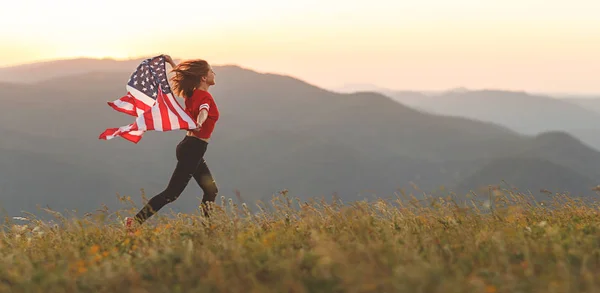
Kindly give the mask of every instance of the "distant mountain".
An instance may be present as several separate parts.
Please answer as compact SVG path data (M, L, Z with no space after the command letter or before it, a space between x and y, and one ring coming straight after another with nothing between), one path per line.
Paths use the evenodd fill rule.
M595 112L600 114L600 97L596 97L596 98L591 97L589 98L564 98L563 101L572 103L581 107Z
M331 88L331 90L336 92L343 93L369 92L376 92L388 96L393 96L400 93L404 94L408 93L412 93L427 96L433 95L437 95L444 92L442 91L418 91L414 90L408 91L401 91L379 86L374 84L364 83L348 83L341 86ZM465 91L468 89L461 87L453 89L449 91Z
M532 157L517 157L501 158L497 159L487 164L472 175L459 183L456 189L461 196L472 190L476 191L480 194L486 195L490 187L500 187L502 188L533 195L536 200L541 201L548 201L552 199L543 191L548 191L552 193L567 193L573 196L589 195L592 188L597 185L597 181L585 175L563 166L554 163L548 160Z
M384 94L390 93L394 91L392 90L372 84L358 83L350 83L331 89L334 91L342 93L365 92L365 91L378 92Z
M40 62L14 66L8 67L0 67L0 81L16 83L35 83L41 81L59 77L78 75L96 71L97 72L133 72L143 58L139 58L123 61L107 59L79 58L77 59L61 60Z
M491 90L448 92L441 95L424 97L417 99L403 92L395 93L394 97L405 104L436 114L456 116L490 122L505 126L515 131L526 134L536 134L547 131L566 131L597 128L600 118L600 114L594 111L566 101L545 96L532 95L524 92L515 92Z
M464 90L460 91L450 91L437 95L427 95L411 92L395 92L389 95L400 102L422 111L443 115L462 117L489 122L504 126L523 134L533 135L550 131L561 131L570 133L585 144L600 150L600 103L600 99L589 99L561 98L518 92L491 90L485 90L473 91Z
M547 198L547 196L539 194L539 190L548 190L554 192L570 193L577 196L589 194L589 190L597 184L594 178L600 178L600 158L597 151L582 144L570 134L555 131L541 134L535 137L520 151L509 157L500 157L489 162L457 185L458 193L464 193L471 189L477 190L476 186L484 187L488 185L505 185L497 183L500 176L505 181L512 186L517 186L520 191L530 191L538 198Z
M598 167L600 164L600 158L597 151L583 144L572 135L563 132L556 131L543 133L535 137L519 156L538 157L545 158L559 164L574 170L577 170L583 174L592 178L600 178L600 171Z
M265 201L280 190L288 189L291 195L305 199L336 194L346 201L357 200L372 194L389 198L400 188L409 189L411 181L426 191L434 191L443 185L450 189L486 184L495 177L498 184L513 170L523 182L547 182L537 172L519 173L517 168L504 167L480 180L470 180L490 164L520 156L548 161L558 170L568 169L563 179L546 183L565 190L583 188L579 184L598 174L600 154L570 136L550 133L546 136L529 137L492 123L420 112L383 95L371 92L340 94L325 90L289 76L261 73L235 66L216 66L217 84L212 90L222 115L209 146L206 159L216 179L221 195L235 198L235 190L239 190L243 199L251 203L260 199ZM148 132L137 146L119 138L109 141L98 140L98 136L105 128L122 126L132 122L133 118L110 109L105 102L124 95L124 84L132 68L123 71L106 67L104 72L88 67L89 72L43 80L33 84L0 84L0 136L0 156L7 156L0 166L2 181L0 204L11 213L23 210L34 212L35 205L49 205L55 209L95 210L102 202L115 209L115 193L130 195L140 205L140 188L144 189L148 197L160 192L166 185L175 165L175 147L183 135L182 131L162 133ZM179 200L168 207L189 212L199 203L200 191L193 180Z

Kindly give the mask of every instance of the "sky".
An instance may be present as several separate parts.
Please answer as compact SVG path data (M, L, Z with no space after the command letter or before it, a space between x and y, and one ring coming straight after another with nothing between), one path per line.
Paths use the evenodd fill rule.
M325 88L336 88L349 84L370 84L399 90L445 90L458 87L473 89L485 88L563 93L600 93L600 0L389 0L307 0L286 2L282 0L227 0L197 1L108 0L91 2L59 0L22 0L4 4L0 14L0 67L45 60L85 57L126 59L155 54L168 54L176 58L204 58L214 65L235 64L259 71L286 74Z

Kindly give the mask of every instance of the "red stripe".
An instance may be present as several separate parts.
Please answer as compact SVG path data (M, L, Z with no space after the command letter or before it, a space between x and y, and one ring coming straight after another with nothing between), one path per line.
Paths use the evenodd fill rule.
M139 125L138 127L137 121L133 123L129 131L135 131L139 130Z
M175 108L175 107L171 101L170 97L167 95L165 95L165 99L166 104L170 110L174 114L177 116L180 127L180 129L186 129L190 128L187 122L180 116Z
M108 136L110 136L117 132L119 128L109 128L100 134L99 139L101 139L106 140Z
M152 111L148 111L143 114L143 115L147 130L155 130L154 126L154 122L152 114Z
M144 112L145 112L151 109L151 106L148 105L139 100L135 99L134 98L135 104L133 105L139 109L140 109Z
M140 141L142 137L141 136L133 135L127 132L127 133L120 134L122 135L120 136L136 144Z
M134 124L130 130L128 131L121 132L120 133L119 128L110 128L105 130L99 137L99 139L101 139L106 140L108 136L112 136L116 137L120 136L134 143L138 143L141 139L141 135L136 135L130 134L131 131L135 131L138 130L137 124Z
M166 100L164 95L162 94L160 90L159 91L159 96L157 100L157 102L159 107L159 111L161 116L162 123L162 127L163 131L168 131L172 129L170 122L168 110L166 105L165 104Z

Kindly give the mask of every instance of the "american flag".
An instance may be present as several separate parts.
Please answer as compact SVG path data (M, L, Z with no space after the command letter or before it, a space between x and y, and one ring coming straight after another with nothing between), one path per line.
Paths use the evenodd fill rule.
M144 132L149 130L162 131L166 131L182 129L193 129L197 127L196 123L185 111L176 100L169 86L165 63L165 59L164 55L159 55L142 61L138 66L131 76L126 86L127 91L126 95L114 101L108 102L109 106L118 111L137 117L134 123L117 128L107 128L98 138L108 140L118 136L128 140L134 143L138 143L141 139Z

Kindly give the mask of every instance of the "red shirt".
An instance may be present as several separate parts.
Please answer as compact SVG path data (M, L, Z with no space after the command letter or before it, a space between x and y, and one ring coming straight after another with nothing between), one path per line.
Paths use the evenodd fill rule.
M193 132L193 135L199 138L205 139L209 139L214 129L216 123L219 117L219 112L215 102L212 96L209 92L202 90L195 90L191 98L185 98L185 110L196 122L202 108L208 110L208 116L201 126L200 130Z

